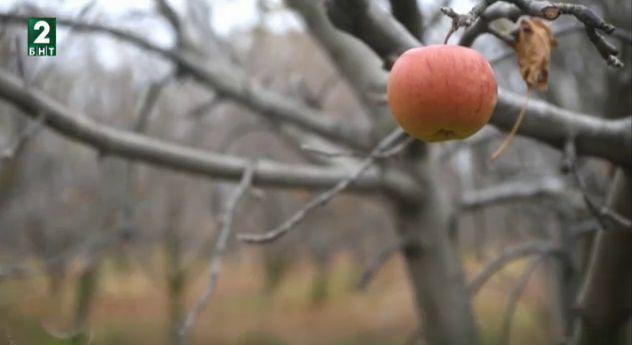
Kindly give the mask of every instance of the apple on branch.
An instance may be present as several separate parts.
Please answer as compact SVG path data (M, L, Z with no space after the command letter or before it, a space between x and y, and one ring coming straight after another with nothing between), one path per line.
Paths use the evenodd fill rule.
M437 45L411 49L397 59L390 73L387 91L389 104L396 121L412 137L428 142L433 142L467 138L481 129L489 120L493 112L497 99L497 85L495 75L488 61L479 53L472 49L459 46L443 45Z

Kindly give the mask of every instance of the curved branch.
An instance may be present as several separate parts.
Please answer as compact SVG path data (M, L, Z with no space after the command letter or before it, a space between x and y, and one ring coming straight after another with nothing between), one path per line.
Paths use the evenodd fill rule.
M388 75L381 67L381 61L370 48L334 27L329 20L321 4L312 0L287 0L286 3L302 17L308 31L329 57L332 63L343 77L350 88L375 123L389 117L390 111L385 105L377 106L374 94L378 86L385 85Z
M554 254L557 255L562 255L562 249L557 245L549 241L534 241L512 248L506 250L498 257L487 264L469 284L468 289L471 295L474 296L478 293L484 284L496 273L504 268L508 264L512 262L529 256L536 255L546 256Z
M417 0L390 0L391 10L394 16L412 35L421 40L423 37L423 27L424 29L423 17Z
M608 120L585 114L570 111L540 100L530 100L524 121L517 134L538 140L554 147L559 150L563 150L568 138L574 136L576 140L577 150L579 154L599 157L628 168L632 167L632 133L630 129L632 125L632 116L622 119ZM497 106L490 123L503 130L510 130L513 125L524 102L524 97L510 91L500 89Z
M515 312L518 306L519 301L523 293L526 288L531 276L532 276L538 266L543 262L547 255L544 255L532 260L530 264L526 267L514 289L511 292L505 311L503 324L501 334L501 339L500 344L509 345L511 344L511 329Z
M531 16L540 17L549 20L555 20L561 15L572 15L579 21L583 23L587 34L590 40L609 65L619 67L623 67L623 62L616 56L620 53L617 48L609 42L597 31L601 31L610 34L616 30L614 26L606 22L592 10L586 6L579 4L533 0L503 0L516 6L518 16L523 14ZM451 9L446 9L445 13L453 19L452 29L448 35L460 27L468 27L475 22L476 27L473 33L474 37L479 33L485 30L489 32L488 20L484 18L484 14L489 7L499 1L497 0L484 0L472 8L468 14L461 15L456 13ZM469 39L473 37L468 37L464 43L471 43ZM510 11L513 18L516 14L515 11Z
M629 294L632 288L632 237L632 233L628 231L601 231L596 238L586 278L579 299L579 309L581 330L578 344L584 345L603 344L615 344L617 335L630 316ZM619 169L616 174L611 189L611 194L608 201L608 206L628 218L632 217L632 175Z
M478 37L489 30L489 24L494 21L501 18L507 18L515 22L521 15L520 11L517 7L504 3L499 3L488 8L472 26L465 30L459 41L459 45L470 47Z
M224 97L229 98L266 117L282 121L334 141L360 149L368 149L372 146L369 139L365 133L332 120L323 112L291 99L281 94L263 88L252 83L238 67L215 62L211 64L200 60L190 54L183 54L175 50L161 47L139 36L120 29L100 24L87 23L65 18L57 18L57 24L69 27L77 31L102 33L132 44L144 50L154 53L175 63L182 71L190 74L203 85ZM24 15L0 13L0 23L26 23L28 16Z
M18 79L0 70L0 97L22 109L29 116L34 117L38 114L46 114L45 124L65 136L92 147L103 153L141 161L158 166L211 177L235 180L239 179L248 165L248 161L237 157L209 152L180 145L168 143L160 140L99 124L82 115L78 114L33 88L24 88ZM329 188L348 176L349 172L345 169L311 167L307 165L285 164L263 160L258 162L254 177L254 184L265 185L287 188L296 187L315 189ZM353 190L374 191L386 190L406 198L417 199L420 192L419 185L407 176L392 170L380 171L372 170L352 184Z

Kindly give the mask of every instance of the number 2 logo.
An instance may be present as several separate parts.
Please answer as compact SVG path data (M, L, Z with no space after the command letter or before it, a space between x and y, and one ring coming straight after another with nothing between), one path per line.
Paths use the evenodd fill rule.
M46 21L42 20L39 21L34 24L34 30L37 31L41 31L38 35L34 41L35 44L48 44L50 43L50 39L48 36L50 32L50 26Z
M57 56L56 45L56 17L46 18L41 17L39 18L28 18L27 39L28 43L27 56Z

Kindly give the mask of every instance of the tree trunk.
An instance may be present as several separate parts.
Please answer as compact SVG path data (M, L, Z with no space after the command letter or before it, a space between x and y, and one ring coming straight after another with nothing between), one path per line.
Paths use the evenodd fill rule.
M580 338L579 345L604 345L623 344L623 326L630 315L629 296L632 292L632 232L624 229L616 229L612 227L598 234L584 287L580 299L581 321ZM629 173L619 170L615 177L608 204L610 208L629 219L632 215L632 202L631 198L632 178Z
M416 301L417 312L421 319L423 331L429 345L478 345L478 336L469 298L465 285L461 264L455 249L449 240L446 195L435 188L431 181L438 181L432 177L431 165L426 163L421 177L425 180L425 194L419 197L424 201L417 204L397 202L397 229L399 237L406 243L402 249Z

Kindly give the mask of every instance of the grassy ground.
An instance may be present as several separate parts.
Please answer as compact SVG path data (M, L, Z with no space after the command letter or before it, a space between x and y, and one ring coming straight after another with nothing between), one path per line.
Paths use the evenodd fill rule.
M347 256L341 255L333 261L327 299L315 304L310 297L311 285L314 272L313 266L306 262L296 263L281 284L271 295L263 293L263 279L258 257L254 254L243 260L225 262L218 289L209 306L201 316L190 338L192 344L242 344L246 345L321 344L405 344L415 329L415 319L412 307L413 303L402 263L399 258L391 260L379 274L366 292L358 292L353 286L361 271ZM133 344L168 345L168 301L166 296L164 275L157 269L152 273L132 261L124 270L109 260L102 268L99 289L89 321L92 345ZM40 345L69 344L68 340L56 339L72 328L74 276L64 281L60 295L51 299L44 277L32 279L0 282L0 344L19 345ZM551 321L546 311L547 298L542 276L536 276L527 289L516 315L512 334L513 344L550 344ZM486 344L495 344L502 322L506 298L524 264L520 262L492 280L475 300L474 305ZM189 286L186 299L187 309L206 285L206 270L200 270ZM468 259L467 271L476 272L482 265Z

